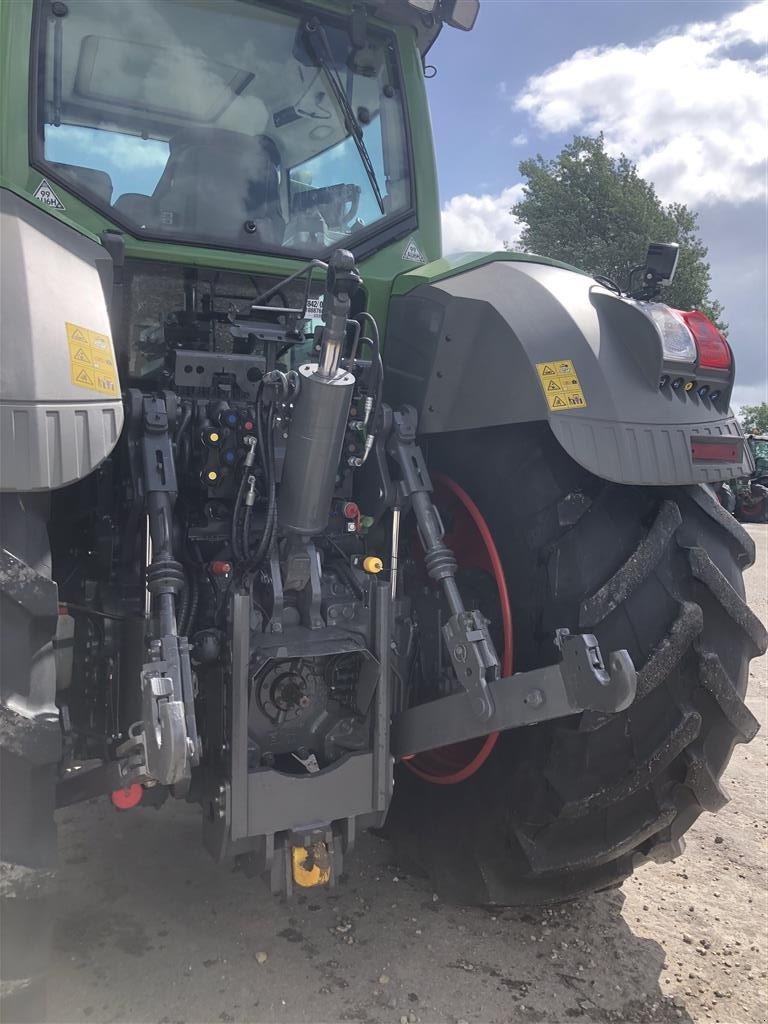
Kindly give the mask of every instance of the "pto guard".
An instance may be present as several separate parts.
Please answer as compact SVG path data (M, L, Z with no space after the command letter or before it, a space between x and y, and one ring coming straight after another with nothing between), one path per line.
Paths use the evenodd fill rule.
M678 485L717 482L752 473L752 457L728 404L733 383L733 370L697 370L689 364L664 364L658 331L637 304L623 299L585 275L565 267L505 254L467 264L464 269L446 270L446 260L429 265L399 279L391 302L385 348L387 400L394 405L409 404L417 408L421 435L547 420L557 440L573 459L595 475L616 482L638 485ZM691 390L658 387L661 377L682 378ZM714 401L698 394L703 385L720 396Z

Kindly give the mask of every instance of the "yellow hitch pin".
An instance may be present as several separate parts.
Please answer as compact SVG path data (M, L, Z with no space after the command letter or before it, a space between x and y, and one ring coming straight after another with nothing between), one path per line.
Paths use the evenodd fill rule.
M384 568L382 560L377 556L367 556L363 562L363 569L367 572L373 574L379 574Z
M314 843L308 848L301 846L292 846L292 871L293 879L296 885L306 888L329 884L331 874L331 859L325 842L319 841Z

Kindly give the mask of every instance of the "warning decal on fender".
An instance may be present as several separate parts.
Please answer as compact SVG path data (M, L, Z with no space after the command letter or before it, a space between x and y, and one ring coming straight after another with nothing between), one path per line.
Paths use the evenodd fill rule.
M587 403L579 379L573 364L570 360L559 360L543 363L537 363L536 367L545 396L549 406L550 410L559 412L587 408Z
M68 343L72 384L93 390L113 398L119 398L120 392L112 342L108 335L67 322L65 325Z

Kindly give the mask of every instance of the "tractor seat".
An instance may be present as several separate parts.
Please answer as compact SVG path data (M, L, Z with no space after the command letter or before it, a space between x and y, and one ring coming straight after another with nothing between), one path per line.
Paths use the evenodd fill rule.
M113 189L113 184L110 175L103 171L88 167L53 161L50 165L64 181L71 183L75 192L94 195L107 204L111 204Z
M152 219L157 228L240 246L262 242L282 244L285 226L280 204L279 183L280 158L275 144L266 135L249 136L223 129L194 128L184 130L171 138L168 162L152 196ZM128 201L136 205L134 196Z

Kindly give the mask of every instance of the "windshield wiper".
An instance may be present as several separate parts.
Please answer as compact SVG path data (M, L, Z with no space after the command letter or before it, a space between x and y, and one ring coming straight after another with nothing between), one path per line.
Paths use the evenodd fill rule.
M331 49L324 26L314 17L306 26L307 43L320 67L327 77L335 99L343 115L346 129L353 139L381 213L385 213L384 202L370 154L364 141L362 128L358 121L335 66ZM315 46L315 39L319 40L320 46Z

